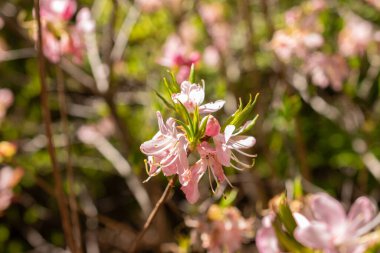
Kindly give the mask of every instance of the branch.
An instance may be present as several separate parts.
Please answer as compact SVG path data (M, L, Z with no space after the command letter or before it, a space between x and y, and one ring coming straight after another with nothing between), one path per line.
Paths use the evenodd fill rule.
M62 217L62 224L64 233L68 246L71 251L75 253L74 241L71 232L70 234L71 228L68 211L65 205L65 196L63 190L62 184L62 180L56 156L52 134L51 120L49 108L48 103L48 96L46 80L46 76L45 61L42 49L43 49L43 45L41 25L41 21L39 4L39 0L35 0L34 3L38 28L38 37L37 41L39 74L41 89L41 106L42 110L46 134L48 141L48 150L53 170L53 174L55 183L55 190L57 198L59 210Z
M142 230L138 235L136 239L133 242L128 252L132 253L136 251L136 248L150 226L156 215L158 211L164 202L167 198L170 192L170 189L174 186L174 182L177 176L173 176L169 181L162 195L156 204L145 223Z

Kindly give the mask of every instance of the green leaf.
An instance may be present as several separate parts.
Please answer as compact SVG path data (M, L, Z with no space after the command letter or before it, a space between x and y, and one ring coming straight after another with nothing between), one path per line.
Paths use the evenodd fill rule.
M225 197L221 199L220 204L221 207L228 207L232 205L236 198L238 194L238 190L234 189L229 192L229 193L225 195Z
M294 191L294 197L295 199L299 199L303 196L303 192L302 181L300 176L297 176L294 181L293 185Z
M278 216L277 215L272 225L275 231L276 236L281 246L282 246L288 251L293 253L312 252L304 247L303 245L298 242L287 233L286 232L282 230L282 224Z
M165 105L171 109L175 110L175 109L172 103L166 100L158 91L154 90L154 91L156 94L162 101Z
M189 79L188 79L190 83L195 83L195 66L193 63L191 66L189 77Z
M287 231L291 234L293 234L294 231L297 226L296 222L293 216L286 199L285 192L280 198L280 202L278 211L278 215L281 221L284 225Z
M198 131L199 135L196 137L201 138L204 136L208 120L209 116L208 114L207 116L202 119L201 122L199 132Z
M256 120L257 114L255 117L253 112L259 93L257 93L253 101L251 94L250 97L249 101L245 107L243 109L243 107L241 99L239 99L239 107L232 116L228 119L227 120L222 129L223 130L228 125L233 125L237 128L238 128L251 118L254 117L254 120ZM253 126L252 124L251 129Z

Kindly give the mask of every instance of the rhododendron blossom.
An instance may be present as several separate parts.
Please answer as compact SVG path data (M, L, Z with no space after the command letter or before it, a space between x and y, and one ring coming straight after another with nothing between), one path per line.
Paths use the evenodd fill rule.
M224 105L225 101L221 100L216 101L212 103L209 103L202 105L205 95L204 86L203 87L197 84L194 84L188 81L183 81L181 85L181 92L172 95L173 102L181 102L186 108L190 113L194 112L195 108L198 107L201 114L212 113L217 111L221 109Z
M78 13L76 23L75 25L70 24L69 22L74 15L77 7L75 0L43 0L40 5L41 22L42 26L42 42L44 55L53 63L58 63L63 55L72 56L74 61L78 63L82 63L85 48L83 34L85 32L93 31L95 25L90 16L90 11L86 8L81 9Z
M188 226L193 227L195 234L200 236L202 247L210 253L237 252L245 241L247 241L253 237L253 224L254 220L251 218L245 219L237 208L231 207L222 208L216 205L212 205L208 210L207 215L207 220L202 217L198 219L188 219L186 222Z
M255 143L255 137L239 135L244 131L247 130L253 126L251 119L241 126L251 115L254 103L250 100L249 104L245 110L245 114L241 115L242 105L230 120L239 126L238 130L234 133L235 125L230 124L225 128L224 133L220 132L222 128L216 118L211 115L207 115L201 119L201 115L213 113L222 108L225 102L222 99L212 103L202 104L205 96L204 87L189 81L183 81L179 90L176 81L172 90L180 91L177 93L171 92L171 99L173 106L179 114L185 117L185 122L170 117L165 124L160 112L157 112L159 131L152 139L143 143L140 148L142 152L148 156L147 162L149 178L157 174L162 171L165 176L178 175L179 181L182 185L181 190L185 193L187 200L191 203L195 203L199 198L198 183L207 170L214 178L217 183L228 181L224 173L223 166L230 166L239 169L253 167L251 165L241 162L233 151L252 158L256 155L251 155L241 150L251 148ZM191 154L200 159L193 164L190 164L188 157ZM238 164L238 166L229 162L233 160Z
M294 215L298 225L294 233L295 238L304 245L315 249L319 249L328 252L332 252L341 253L345 252L352 253L363 253L366 249L366 245L358 241L358 237L369 232L361 229L374 218L377 212L377 209L373 202L366 197L359 197L354 203L347 214L341 204L336 200L328 195L323 193L319 193L311 196L308 200L307 207L310 212L305 211L305 215L298 213Z

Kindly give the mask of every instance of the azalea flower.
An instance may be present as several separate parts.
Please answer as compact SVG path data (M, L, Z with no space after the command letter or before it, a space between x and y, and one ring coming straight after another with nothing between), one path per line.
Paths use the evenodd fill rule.
M44 20L55 21L66 21L70 20L73 16L77 8L77 5L76 0L41 0L40 3L40 10L41 16Z
M199 199L199 195L198 184L205 172L209 169L209 173L212 173L213 177L215 178L217 182L221 183L225 181L226 177L223 170L222 164L218 161L215 148L213 148L210 144L206 142L202 142L197 148L198 153L202 157L190 168L190 172L188 184L181 187L181 189L185 194L188 201L193 204Z
M75 26L68 23L75 13L77 6L75 0L42 0L40 6L41 16L43 48L44 55L53 63L58 63L63 55L67 55L72 56L74 61L78 64L82 62L85 49L84 38L84 33L94 30L95 24L91 18L90 11L86 8L81 9L78 13ZM38 34L35 34L35 41Z
M162 116L160 112L157 112L159 130L155 136L150 140L143 143L140 147L141 151L148 156L149 174L149 178L157 174L161 171L167 176L178 174L179 178L181 184L186 185L188 180L187 179L189 172L189 167L187 157L187 152L188 142L185 136L177 131L175 121L173 118L169 118L164 125Z
M313 53L307 60L305 64L305 72L311 75L311 79L315 85L320 87L325 88L329 86L336 91L340 91L343 85L343 81L348 77L349 71L347 64L345 60L342 56L338 55L328 55L321 53Z
M202 220L203 217L196 219L186 219L186 225L196 228L192 231L197 235L199 235L202 243L202 248L206 249L208 253L234 252L238 252L244 242L247 241L253 237L253 224L254 220L251 218L247 219L243 217L238 209L234 207L230 207L222 208L216 205L211 205L207 212L207 220Z
M180 36L176 35L171 35L167 39L163 48L163 55L158 61L158 63L165 67L174 68L178 69L177 76L177 82L182 82L186 80L190 73L192 65L198 63L201 57L201 56L198 52L193 50L191 44L184 42Z
M256 245L259 252L260 253L283 253L280 249L279 243L277 238L273 227L272 224L274 218L274 214L269 214L262 219L262 227L257 231L256 240Z
M247 164L242 162L232 151L236 151L238 153L247 157L253 158L257 156L255 155L249 154L241 150L252 148L256 144L256 139L252 136L239 135L245 128L248 125L246 124L235 133L234 134L235 126L231 125L226 126L224 133L219 133L217 136L213 137L216 149L216 154L218 159L222 165L228 167L230 166L236 169L241 170L250 168L254 165ZM231 163L231 160L235 162L236 164Z
M362 230L375 216L377 209L373 202L366 197L361 197L356 200L347 214L341 204L336 200L330 196L324 193L318 193L310 197L307 205L308 209L305 214L295 213L294 216L298 225L294 232L295 238L305 246L333 253L361 253L365 251L366 246L358 242L357 238L370 231Z
M23 170L18 168L16 169L12 169L11 167L7 166L0 169L0 214L6 209L8 208L11 203L11 202L13 195L12 188L20 181L22 176L23 176Z
M348 57L358 55L358 54L362 55L370 42L372 41L373 37L373 30L372 25L368 22L356 16L349 16L346 21L346 25L345 26L340 33L338 40L339 50L341 54Z
M225 102L224 100L218 100L212 103L209 103L202 105L205 95L204 86L203 82L203 87L197 84L186 81L181 82L181 92L173 94L172 98L175 103L181 102L191 114L197 106L200 114L207 114L215 112L219 110L224 106Z

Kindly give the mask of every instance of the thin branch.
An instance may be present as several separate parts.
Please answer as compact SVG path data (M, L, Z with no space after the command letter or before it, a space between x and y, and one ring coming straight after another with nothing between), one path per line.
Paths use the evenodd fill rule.
M91 131L90 133L91 137L89 138L84 134L79 134L82 132L79 132L78 137L84 142L91 145L95 146L98 151L112 164L119 174L125 178L128 187L134 196L142 210L144 215L144 217L148 217L149 213L152 209L152 206L148 194L144 188L136 175L134 174L130 165L128 162L110 142L105 138L94 130L90 129L84 129L83 127L82 131Z
M120 29L113 48L111 54L111 59L115 62L116 62L122 59L126 48L128 43L129 38L135 24L140 16L140 10L137 9L133 6L131 6L128 12Z
M69 218L69 214L65 204L66 199L63 190L62 179L56 156L52 134L51 120L49 108L48 103L48 96L46 80L46 76L45 61L42 49L43 45L41 25L40 9L39 0L35 0L34 3L38 27L38 38L37 43L38 53L38 57L39 75L41 87L41 106L42 110L46 134L48 141L48 150L53 170L53 174L55 183L55 189L59 210L62 217L62 224L65 237L68 246L71 251L75 253L75 249L74 242L71 231Z
M0 51L0 62L15 60L29 58L35 57L36 56L36 52L34 48L24 48L22 49L11 50L5 51Z
M128 252L132 253L136 251L136 248L150 226L156 215L157 215L158 211L169 195L170 191L170 190L174 185L174 183L176 178L174 175L169 181L162 195L156 204L145 223L142 230L138 235L136 239L133 242Z
M71 146L71 142L69 132L69 126L67 114L67 104L66 100L65 91L64 78L62 70L56 65L57 79L57 85L59 105L60 111L61 121L63 133L65 137L66 147L66 164L68 185L69 205L71 213L71 220L73 228L74 239L77 252L81 253L83 252L81 236L81 232L78 214L76 210L78 209L74 191L74 185L75 181L72 163Z

